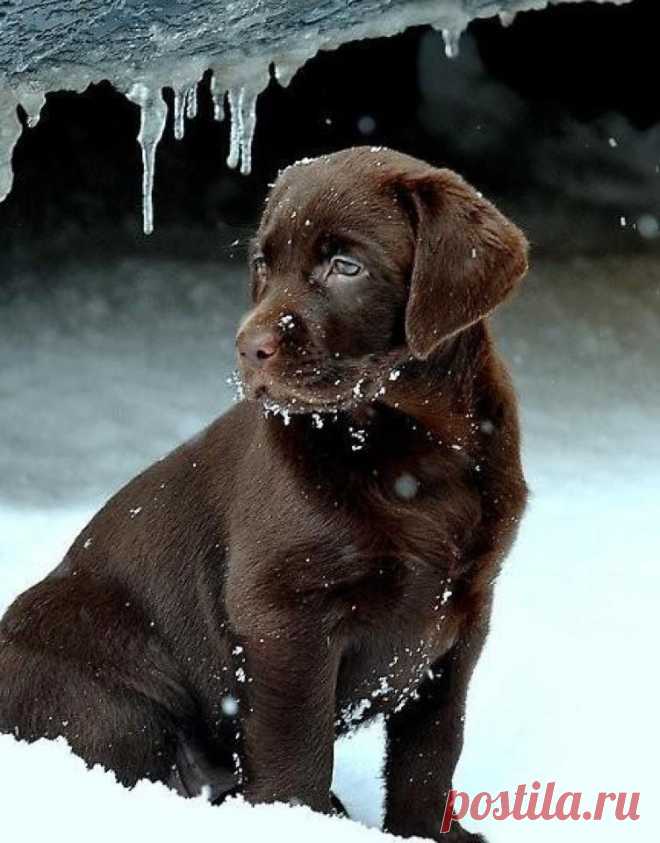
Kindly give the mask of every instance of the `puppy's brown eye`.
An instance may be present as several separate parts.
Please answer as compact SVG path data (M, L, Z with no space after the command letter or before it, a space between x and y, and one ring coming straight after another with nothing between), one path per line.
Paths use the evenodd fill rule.
M337 274L347 276L357 276L362 270L362 266L357 262L351 259L341 256L335 256L332 260L332 271Z

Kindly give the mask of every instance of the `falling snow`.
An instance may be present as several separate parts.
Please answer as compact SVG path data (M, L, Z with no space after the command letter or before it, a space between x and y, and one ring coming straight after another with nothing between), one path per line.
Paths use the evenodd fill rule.
M239 708L239 704L237 699L230 695L228 695L222 698L221 705L222 711L225 716L229 717L233 717L237 715Z
M417 494L419 487L419 482L411 473L404 473L395 479L394 488L396 495L405 500L412 500Z

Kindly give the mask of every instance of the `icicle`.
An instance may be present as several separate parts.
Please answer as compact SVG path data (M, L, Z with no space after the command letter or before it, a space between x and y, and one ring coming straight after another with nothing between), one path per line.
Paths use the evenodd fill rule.
M282 87L286 87L301 66L302 66L317 53L320 45L312 39L309 43L302 43L298 48L289 48L285 53L281 53L273 57L274 74L277 81ZM269 72L269 66L265 66L264 71L267 76Z
M45 94L41 91L31 91L28 93L21 94L20 99L22 105L27 115L27 127L34 128L38 123L40 118L41 112L46 100Z
M12 156L15 145L19 138L22 130L22 126L17 113L17 104L14 98L10 95L5 98L4 92L0 92L0 202L4 200L11 191L13 181Z
M243 88L241 99L241 107L240 111L241 121L241 173L245 175L251 173L252 155L252 146L256 124L256 105L257 95L252 93L248 93Z
M229 167L234 168L241 162L240 172L245 175L249 174L251 170L251 151L256 122L256 103L257 95L246 91L243 86L237 94L236 89L230 89L228 95L231 115L230 146L227 162Z
M506 28L510 27L513 23L516 16L516 12L508 12L504 11L499 13L499 18L502 26Z
M224 98L225 94L225 90L218 87L218 83L216 73L214 72L211 78L211 91L214 113L214 119L217 121L222 121L225 117Z
M445 46L445 55L451 59L455 58L459 55L460 47L460 38L463 31L459 29L442 29L442 34Z
M241 94L238 94L235 89L228 90L228 100L230 111L230 140L227 164L232 169L236 168L239 162L240 156L239 113L239 102Z
M188 90L186 94L186 116L190 119L194 119L197 115L197 83L194 83Z
M185 105L186 93L183 89L177 88L174 91L174 113L173 126L175 139L180 140L184 138L185 124L184 118L185 114Z
M156 149L164 131L167 115L167 108L159 89L154 92L142 83L135 83L127 94L128 98L139 106L141 110L141 121L138 142L142 148L143 170L143 226L145 235L151 234L153 230L153 191L155 168Z

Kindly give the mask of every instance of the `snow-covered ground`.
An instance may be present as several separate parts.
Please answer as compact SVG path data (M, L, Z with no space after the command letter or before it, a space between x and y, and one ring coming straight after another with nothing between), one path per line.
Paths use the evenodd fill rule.
M656 433L660 408L660 260L650 255L538 261L521 295L495 321L519 388L525 436L525 464L533 496L521 533L499 585L492 635L470 691L466 746L456 776L456 786L470 792L512 790L520 783L555 781L561 791L641 791L639 822L466 821L467 826L487 833L491 841L530 840L656 840L657 726L658 695L656 614L660 592L660 447ZM230 402L233 390L224 382L232 367L233 326L242 306L241 271L234 267L131 260L96 266L23 272L0 310L0 612L16 594L54 566L75 534L102 501L138 469L192 433ZM0 837L4 840L137 840L152 832L164 841L189 835L285 841L386 840L380 833L347 821L316 816L304 808L250 807L235 801L218 809L180 799L146 782L130 794L98 770L90 773L60 745L44 743L27 748L0 737ZM338 743L336 789L355 819L377 826L383 797L379 777L382 737L378 727Z

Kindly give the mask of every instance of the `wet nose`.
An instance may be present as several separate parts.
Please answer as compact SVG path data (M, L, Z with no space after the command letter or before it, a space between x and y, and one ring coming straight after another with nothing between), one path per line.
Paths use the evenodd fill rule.
M266 330L253 333L240 333L237 339L237 346L239 354L247 363L256 368L264 366L267 361L271 359L277 354L280 344L280 337L272 331Z

